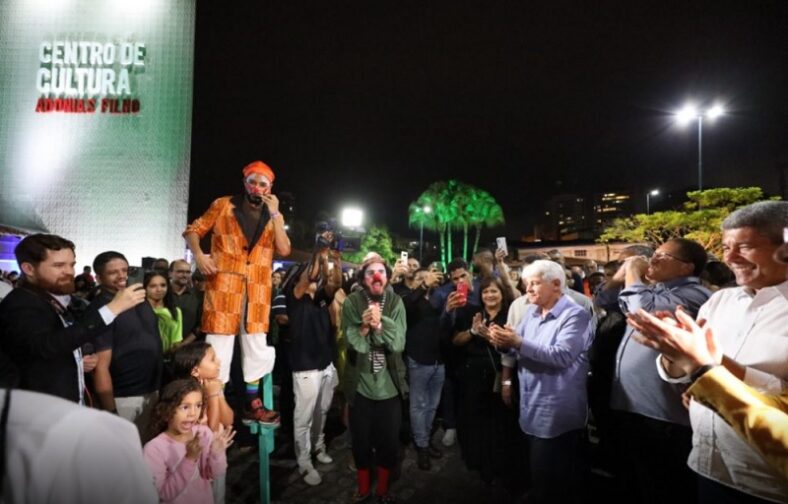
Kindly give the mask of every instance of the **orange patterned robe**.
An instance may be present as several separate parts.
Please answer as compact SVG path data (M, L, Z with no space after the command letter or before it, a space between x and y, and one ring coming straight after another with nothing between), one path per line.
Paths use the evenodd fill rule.
M245 293L247 303L246 332L250 334L268 332L272 289L272 264L274 252L274 235L273 224L265 206L254 244L250 245L240 226L242 198L229 196L216 199L206 213L187 226L183 234L196 233L201 239L212 230L210 254L218 269L218 274L207 278L201 330L209 334L235 335L239 333L243 298Z

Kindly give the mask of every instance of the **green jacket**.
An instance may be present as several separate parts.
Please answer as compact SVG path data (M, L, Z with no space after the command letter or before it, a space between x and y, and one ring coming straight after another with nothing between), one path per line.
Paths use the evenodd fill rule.
M403 399L407 397L408 389L406 378L406 368L401 355L405 346L406 324L406 316L403 302L390 286L386 286L386 296L382 316L382 331L378 333L370 332L366 337L359 333L362 322L362 314L367 308L368 304L363 292L359 291L350 294L343 305L342 314L342 327L344 328L347 346L347 361L345 366L344 387L345 396L349 404L352 404L361 380L368 380L373 376L369 357L370 343L384 347L389 375L398 393Z

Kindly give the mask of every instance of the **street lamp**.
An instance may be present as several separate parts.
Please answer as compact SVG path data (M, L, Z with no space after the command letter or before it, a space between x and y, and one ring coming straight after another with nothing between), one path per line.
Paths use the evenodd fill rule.
M704 111L698 109L692 104L687 104L675 114L677 122L681 125L685 125L693 120L697 120L698 126L698 189L702 191L702 126L704 117L713 120L724 114L725 110L721 105L717 104Z
M659 195L660 192L659 189L654 189L650 191L649 190L646 194L647 210L647 215L650 214L650 197Z
M421 264L423 260L423 240L424 220L424 216L420 220L420 228L419 251L419 263ZM432 210L430 206L425 206L419 210L425 214L429 214Z
M344 208L341 213L341 222L344 227L349 228L357 228L361 227L363 220L363 213L361 209L355 208Z

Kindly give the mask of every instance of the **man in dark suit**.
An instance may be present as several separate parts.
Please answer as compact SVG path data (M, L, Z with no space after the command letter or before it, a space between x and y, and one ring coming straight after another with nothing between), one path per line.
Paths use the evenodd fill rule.
M23 274L21 285L0 302L0 351L9 356L19 375L19 388L46 393L84 404L84 375L87 363L82 354L82 346L92 342L105 326L112 323L117 315L144 301L144 291L139 284L119 292L110 302L99 310L76 310L71 298L74 288L75 247L72 242L56 235L38 234L26 237L15 247L15 256Z

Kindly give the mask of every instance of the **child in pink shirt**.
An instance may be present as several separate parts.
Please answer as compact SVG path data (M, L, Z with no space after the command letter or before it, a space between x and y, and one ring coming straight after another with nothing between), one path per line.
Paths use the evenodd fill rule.
M200 504L213 504L214 500L210 481L216 476L223 475L227 469L226 448L232 444L235 433L232 429L225 429L223 424L215 434L207 426L198 424L204 408L202 388L194 379L174 381L165 387L154 410L151 422L152 434L157 435L144 446L144 457L154 476L154 481L161 502Z

